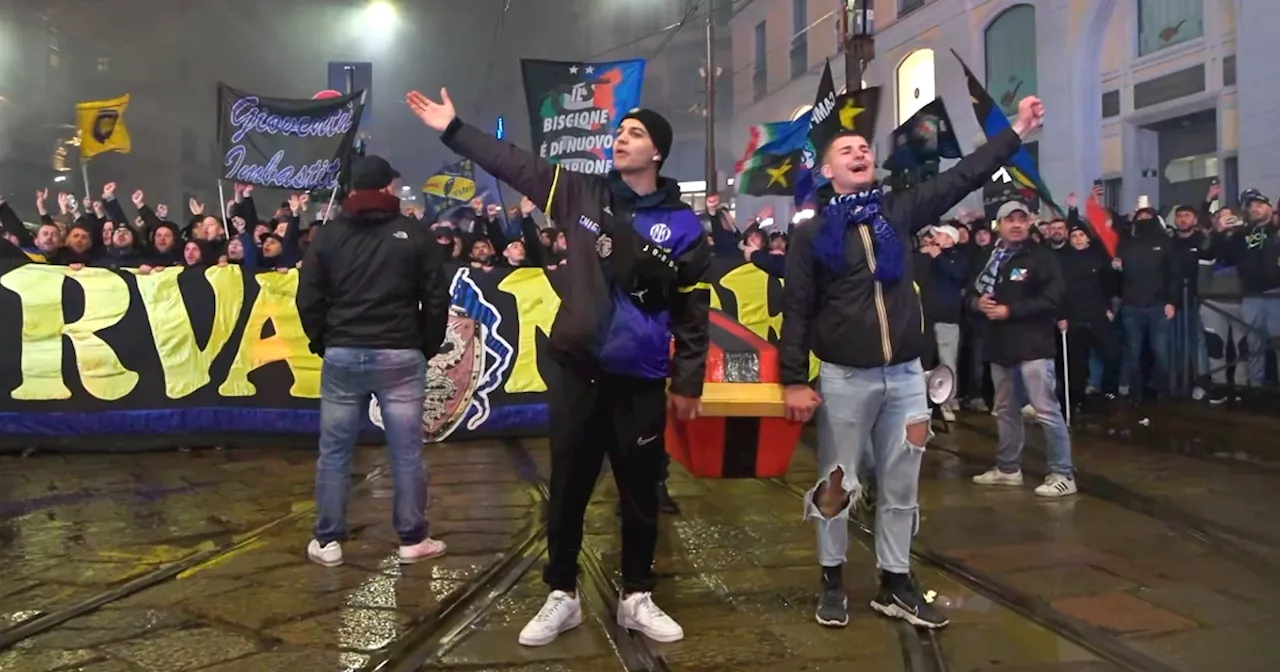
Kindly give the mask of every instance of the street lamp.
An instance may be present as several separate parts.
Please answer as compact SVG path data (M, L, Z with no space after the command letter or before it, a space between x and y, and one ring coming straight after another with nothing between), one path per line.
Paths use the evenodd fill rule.
M394 5L384 0L375 0L367 5L365 12L366 21L373 27L380 27L393 25L397 20L397 11Z
M868 62L875 56L874 37L874 10L868 8L869 0L844 0L845 9L842 19L839 23L840 39L844 48L846 68L846 85L848 90L854 90L854 87L865 88L865 83L862 79Z

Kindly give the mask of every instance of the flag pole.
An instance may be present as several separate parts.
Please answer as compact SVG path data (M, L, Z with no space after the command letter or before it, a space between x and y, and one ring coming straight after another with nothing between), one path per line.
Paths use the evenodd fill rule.
M89 181L88 164L88 160L82 156L80 162L81 172L85 193L85 203L91 203L91 189ZM87 208L87 210L91 210L91 208Z
M324 215L321 222L322 227L330 219L338 189L338 185L335 185L331 192L331 196L325 209Z
M222 217L224 232L232 230L230 226L224 191L223 179L217 179L218 193L220 208L222 213Z

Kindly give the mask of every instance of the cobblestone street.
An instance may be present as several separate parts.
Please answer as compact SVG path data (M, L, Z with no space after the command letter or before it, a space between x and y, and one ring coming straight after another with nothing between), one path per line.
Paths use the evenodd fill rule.
M431 533L450 544L444 559L410 566L398 564L390 521L390 480L382 450L370 446L358 454L351 504L353 539L344 545L346 565L329 570L304 561L312 516L313 454L296 449L0 457L0 567L0 671L132 672L416 669L419 660L438 670L1006 670L1055 672L1109 670L1275 670L1280 662L1273 635L1279 625L1280 540L1268 517L1276 505L1275 468L1270 462L1154 449L1151 442L1083 430L1077 438L1080 496L1046 502L1025 489L982 490L967 481L991 459L994 428L988 417L970 417L932 442L922 476L922 526L916 541L918 578L952 617L951 627L931 636L859 608L847 629L823 629L812 622L818 580L812 527L801 522L800 494L814 482L812 451L802 446L785 481L696 480L676 468L670 488L684 511L661 522L655 599L686 627L687 638L677 644L657 644L621 631L613 624L620 542L612 479L603 479L588 514L582 590L588 613L584 625L543 648L520 648L515 635L546 597L539 575L546 538L540 515L549 463L545 440L446 444L429 446ZM870 535L856 522L846 579L852 605L866 605L876 588Z

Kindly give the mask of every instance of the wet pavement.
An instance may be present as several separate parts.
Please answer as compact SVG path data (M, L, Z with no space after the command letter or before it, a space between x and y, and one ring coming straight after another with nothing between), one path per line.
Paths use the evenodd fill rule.
M802 445L785 480L700 481L673 467L671 489L684 511L662 520L656 568L661 580L654 599L686 627L685 641L663 645L618 630L613 623L620 544L612 479L603 479L587 515L583 570L584 625L543 648L521 648L515 635L546 597L539 575L546 536L540 517L549 458L544 439L429 446L432 534L449 542L449 555L436 562L399 566L390 521L390 482L382 449L361 449L352 481L351 522L354 539L344 545L345 566L328 570L306 562L315 456L306 451L282 449L0 457L0 672L348 671L429 669L526 671L669 670L821 670L1083 672L1110 670L1274 670L1279 668L1280 529L1269 515L1280 502L1277 471L1266 465L1280 455L1280 420L1217 409L1215 416L1183 408L1143 425L1131 411L1105 422L1084 418L1075 442L1081 494L1060 501L1037 498L1030 489L982 490L968 481L992 459L995 427L990 416L971 414L930 444L921 481L922 525L915 547L917 578L950 614L951 626L935 635L882 619L865 607L875 591L875 571L869 536L856 520L846 577L853 617L845 630L822 629L812 621L817 582L812 527L801 522L800 494L814 482L812 453ZM1039 430L1028 428L1027 476L1043 472Z

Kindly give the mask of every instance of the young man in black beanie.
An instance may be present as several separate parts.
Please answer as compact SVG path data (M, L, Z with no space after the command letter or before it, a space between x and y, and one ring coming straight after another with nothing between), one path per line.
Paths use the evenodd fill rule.
M409 107L453 150L519 190L561 226L567 237L566 265L550 277L561 302L548 342L552 370L547 371L552 462L548 519L549 560L543 575L552 592L537 615L519 634L520 644L541 647L582 622L582 610L575 590L584 514L607 453L622 504L622 592L617 623L664 643L683 639L683 629L652 602L653 560L657 538L658 490L665 459L664 435L668 410L684 421L698 415L709 342L709 293L695 288L709 265L710 253L699 217L681 201L678 184L657 174L673 143L671 126L661 115L648 110L634 109L619 121L613 147L613 170L604 176L575 173L549 163L459 121L445 89L437 103L416 92L408 94Z

